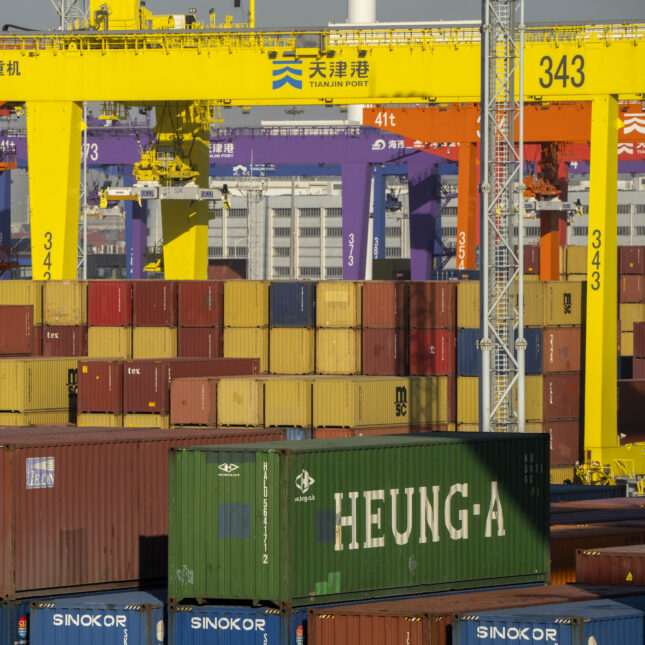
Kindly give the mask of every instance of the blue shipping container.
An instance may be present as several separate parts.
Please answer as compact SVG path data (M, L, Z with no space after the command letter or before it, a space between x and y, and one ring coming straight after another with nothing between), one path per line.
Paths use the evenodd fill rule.
M33 600L31 604L29 645L160 645L165 642L164 606L166 592L123 591L108 593L89 594L80 596L55 597Z
M644 623L645 597L635 596L612 600L598 600L576 603L567 603L480 613L476 615L465 615L455 616L453 622L453 645L509 645L523 643L553 645L643 645L645 632Z
M312 428L302 428L294 427L292 428L286 428L286 440L307 440L312 439Z
M270 327L307 328L315 327L316 282L274 282L270 284L269 292L270 308Z
M28 626L30 606L30 599L20 599L22 600L4 601L0 601L0 645L27 645L28 641Z

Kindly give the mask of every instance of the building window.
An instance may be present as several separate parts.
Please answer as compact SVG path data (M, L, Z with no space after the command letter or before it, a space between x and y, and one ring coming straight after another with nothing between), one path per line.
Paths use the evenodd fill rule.
M246 257L248 252L247 247L228 247L228 254L227 254L229 258L234 257Z
M299 209L300 217L320 217L321 212L321 208L303 208Z
M589 214L589 205L584 205L583 204L582 209L583 214Z
M274 227L274 237L290 237L291 235L291 228L289 227Z
M215 219L216 218L221 218L223 213L223 212L222 208L217 208L213 211Z
M342 227L326 227L326 236L329 237L342 237Z
M588 227L580 227L582 226L575 227L574 225L573 230L573 235L578 237L587 236L588 234Z
M636 213L639 214L645 214L645 204L636 204Z
M631 204L618 204L617 207L617 214L630 214L631 210Z
M629 236L630 234L630 227L628 226L618 226L617 229L617 235L620 236Z
M445 207L441 209L441 214L447 216L457 216L457 207L451 206L453 207Z
M212 247L208 246L208 252L209 256L214 257L221 257L222 255L222 247Z
M290 251L291 251L290 247L274 247L274 255L277 257L290 257Z
M636 226L635 228L636 234L637 236L641 236L645 235L645 226Z
M289 277L290 273L290 267L284 267L280 266L278 267L274 267L273 269L273 273L274 277Z
M386 227L386 236L391 237L400 237L401 235L401 228L399 227Z
M398 247L386 247L386 258L396 258L401 257L401 249Z
M320 237L320 227L300 227L300 237Z
M457 233L457 227L442 227L441 231L441 235L444 237L456 237Z
M320 277L320 267L300 267L300 277Z
M540 227L538 226L526 226L524 230L525 230L525 236L528 237L536 237L540 236Z
M291 208L275 208L274 211L274 216L277 217L286 217L290 218L291 216Z
M343 273L343 268L341 267L327 267L326 270L326 277L342 277Z
M327 217L342 217L342 208L328 208L327 207L326 212Z
M247 209L243 208L232 208L228 210L228 213L230 217L238 217L240 218L247 217Z

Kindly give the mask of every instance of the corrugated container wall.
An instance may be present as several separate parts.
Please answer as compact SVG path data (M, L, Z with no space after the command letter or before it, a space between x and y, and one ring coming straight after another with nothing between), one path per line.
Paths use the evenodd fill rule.
M195 281L183 280L178 283L178 326L183 327L217 327L223 325L223 295L224 283L220 281Z
M308 328L282 328L274 327L269 330L269 372L276 374L312 374L315 369L315 330Z
M544 323L544 304L545 300L544 296L546 283L540 282L525 282L524 287L524 325L528 327L541 327Z
M364 328L362 334L362 373L368 375L405 375L409 373L408 353L408 329Z
M235 378L223 378L219 380L217 388L217 416L219 425L224 426L257 427L264 427L264 391L262 379L237 377Z
M525 274L534 274L539 275L540 269L540 248L538 244L524 245L523 264Z
M478 328L480 324L480 295L479 282L475 281L461 281L457 283L457 326L460 328Z
M34 342L33 305L0 305L0 328L3 332L0 335L0 355L13 355L20 354L31 355L34 351Z
M645 585L645 545L626 546L589 550L579 549L576 553L576 581L587 584L634 585Z
M220 327L179 327L177 331L177 353L179 357L196 357L215 358L222 357L223 351L223 329Z
M365 281L362 286L362 325L364 329L382 329L403 328L407 327L410 313L409 302L409 283L398 281Z
M620 274L645 274L645 247L641 246L618 246L619 256L619 262Z
M565 247L566 263L566 274L577 274L581 275L587 273L587 246L570 245L570 246Z
M59 356L63 357L76 356L88 356L88 328L85 326L44 326L42 336L42 356Z
M645 357L645 323L640 322L634 323L633 330L633 355L640 358Z
M166 280L138 280L133 282L132 296L133 300L133 326L138 327L175 327L177 323L177 298L178 286L176 281Z
M263 374L269 372L269 329L256 327L251 328L231 327L225 327L223 337L223 356L227 358L252 357L259 359L260 370Z
M339 374L348 375L361 373L361 360L362 356L361 329L326 328L316 329L316 374Z
M410 373L416 375L447 375L456 373L456 335L454 329L410 329Z
M548 433L550 437L551 459L551 465L553 466L574 464L581 461L582 453L583 423L579 420L573 420L569 421L546 421L542 424L544 433Z
M54 326L78 326L87 324L87 282L78 280L72 281L53 280L44 282L43 291L43 324Z
M453 433L427 434L263 444L245 448L207 446L170 452L169 598L174 601L190 598L267 601L283 607L474 587L545 581L549 571L548 516L548 447L545 435L501 436Z
M146 326L142 327L133 327L132 342L133 347L132 354L133 358L137 359L156 358L172 358L177 356L177 327L159 327Z
M78 411L85 413L89 412L119 414L123 412L123 376L124 362L117 360L91 360L91 361L78 361Z
M580 372L583 368L584 339L582 327L555 327L553 328L545 328L543 332L543 373L564 372Z
M581 372L572 373L552 374L544 375L543 398L543 414L545 420L574 419L581 417L584 406L584 376Z
M581 325L585 311L585 300L586 284L582 282L547 282L545 288L545 299L544 322L545 326L570 326Z
M269 282L263 281L226 281L224 285L224 325L228 327L249 328L269 326ZM225 339L225 352L226 350L226 337Z
M312 408L313 398L312 392L313 386L312 380L307 378L294 379L286 378L273 378L264 380L264 422L266 427L276 426L287 427L301 427L306 428L312 426L313 420Z
M131 327L94 327L90 326L88 329L88 356L99 358L132 358L132 353L133 331Z
M421 281L410 283L410 328L440 328L449 329L455 327L457 320L457 292L459 288L456 282L451 281L441 282L432 282Z
M630 275L628 274L620 276L619 285L619 301L623 303L640 303L645 302L645 280L643 275Z
M217 379L210 377L199 377L197 378L174 378L170 384L170 425L190 425L217 426Z
M314 328L316 319L316 282L271 282L269 289L270 311L269 323L271 327L296 328Z
M103 327L122 327L132 325L132 283L128 281L93 280L88 282L88 325Z
M33 306L33 325L42 325L43 321L43 282L33 280L2 280L0 283L0 305L12 305Z
M316 321L317 327L346 328L359 328L362 323L362 298L361 294L362 284L358 282L348 281L330 281L317 283L316 298Z

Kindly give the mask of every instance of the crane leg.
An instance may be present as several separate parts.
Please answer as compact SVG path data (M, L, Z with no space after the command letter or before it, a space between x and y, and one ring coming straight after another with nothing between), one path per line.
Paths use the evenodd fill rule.
M456 268L460 270L476 270L477 233L478 215L477 211L479 202L477 189L478 179L478 156L476 143L460 142L458 177L458 200Z
M62 279L71 280L77 277L81 146L82 118L82 104L77 102L28 102L26 107L28 148L32 275L37 280Z
M372 172L369 164L346 163L342 165L342 209L343 217L342 221L343 237L343 280L361 280L365 278L365 270L366 260L371 181Z

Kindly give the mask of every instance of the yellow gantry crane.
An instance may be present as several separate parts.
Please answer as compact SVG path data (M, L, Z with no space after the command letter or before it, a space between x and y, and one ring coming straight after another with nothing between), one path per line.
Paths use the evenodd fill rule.
M31 206L32 267L35 279L74 279L76 274L82 101L108 101L157 107L158 140L179 144L200 188L208 188L208 129L190 118L191 106L200 101L216 106L357 104L366 103L471 103L480 101L480 32L475 28L381 29L280 30L234 29L206 26L196 20L157 19L135 0L91 0L91 25L79 25L79 31L0 35L0 95L5 100L26 102ZM645 25L591 25L579 26L527 27L525 35L524 102L592 101L591 170L588 271L585 430L585 456L587 463L633 463L635 472L645 473L643 446L618 447L616 437L617 160L618 98L645 101ZM205 202L171 199L162 206L165 273L169 279L205 279L208 222Z

